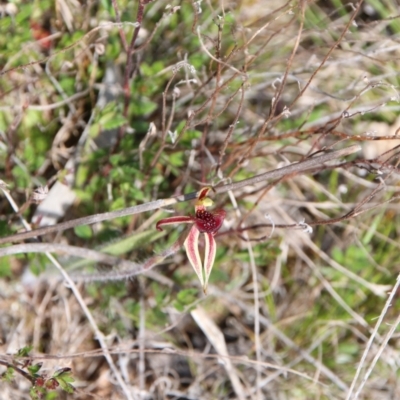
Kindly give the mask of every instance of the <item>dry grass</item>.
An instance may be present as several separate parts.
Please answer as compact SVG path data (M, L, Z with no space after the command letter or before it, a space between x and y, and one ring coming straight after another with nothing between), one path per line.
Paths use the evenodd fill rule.
M40 398L35 386L54 381L62 368L71 368L73 393L54 389L41 398L110 399L395 399L399 397L397 335L398 215L399 43L400 25L395 1L327 2L165 2L151 2L55 0L32 4L20 1L0 5L0 146L1 196L0 242L9 246L0 250L0 289L0 367L15 369L14 378L0 380L1 399ZM192 204L176 204L196 197L193 193L206 184L214 186L214 201L229 214L217 236L218 252L207 296L203 294L184 253L178 250L183 231L176 227L157 232L154 224L170 211L182 215L192 212ZM108 282L109 275L120 276L122 267L145 273L130 279ZM290 165L282 174L261 176L256 182L245 180ZM17 358L16 353L25 346L33 346L29 356ZM28 367L40 361L44 364L35 377ZM92 274L84 284L76 273ZM316 158L331 153L329 162Z

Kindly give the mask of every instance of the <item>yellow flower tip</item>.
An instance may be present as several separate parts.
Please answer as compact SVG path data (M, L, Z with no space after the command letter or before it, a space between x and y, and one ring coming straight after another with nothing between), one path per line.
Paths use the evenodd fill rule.
M204 207L208 207L213 205L215 203L210 198L207 197L197 200L196 205L197 207L201 206Z

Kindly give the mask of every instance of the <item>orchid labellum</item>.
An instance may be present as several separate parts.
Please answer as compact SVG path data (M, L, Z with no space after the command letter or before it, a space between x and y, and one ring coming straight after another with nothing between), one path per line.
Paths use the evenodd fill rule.
M206 293L209 277L213 266L216 253L216 243L214 237L215 233L221 228L226 214L225 210L220 210L213 212L206 211L206 207L212 206L213 202L207 195L212 188L207 187L201 190L195 205L195 215L170 217L158 221L156 228L161 231L161 226L166 225L184 223L192 223L193 225L184 243L185 248L188 258L198 277L202 285L204 293ZM204 273L203 270L203 265L198 247L200 234L204 234L205 245L204 258Z

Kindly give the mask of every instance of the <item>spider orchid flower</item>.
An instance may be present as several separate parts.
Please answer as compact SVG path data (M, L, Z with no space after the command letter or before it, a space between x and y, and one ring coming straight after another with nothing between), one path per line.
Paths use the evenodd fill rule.
M207 187L201 190L195 205L195 216L176 216L163 219L157 222L156 228L161 231L161 226L165 225L185 223L192 223L193 225L184 243L184 245L188 258L200 281L203 288L204 293L206 293L209 277L214 263L216 252L216 243L214 237L215 233L221 228L226 214L225 210L220 210L213 212L206 211L206 208L212 205L213 201L206 196L212 188ZM200 234L204 234L205 245L204 258L204 273L203 270L203 264L200 256L199 247L199 238Z

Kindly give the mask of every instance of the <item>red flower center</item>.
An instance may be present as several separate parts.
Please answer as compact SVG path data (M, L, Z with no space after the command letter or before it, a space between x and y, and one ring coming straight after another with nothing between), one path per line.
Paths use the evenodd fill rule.
M208 212L203 208L199 208L201 209L196 210L195 219L195 224L200 233L216 233L221 227L226 214L225 210L220 210L216 212L212 213Z

